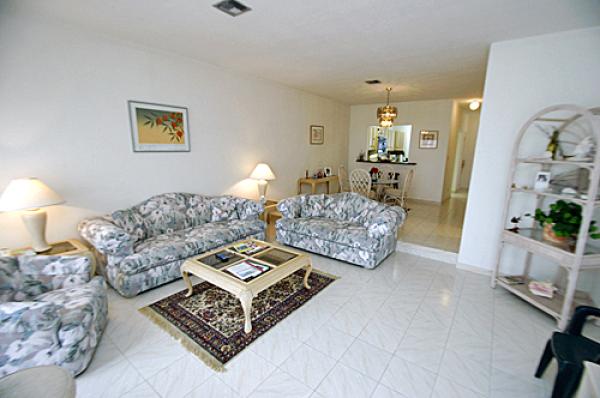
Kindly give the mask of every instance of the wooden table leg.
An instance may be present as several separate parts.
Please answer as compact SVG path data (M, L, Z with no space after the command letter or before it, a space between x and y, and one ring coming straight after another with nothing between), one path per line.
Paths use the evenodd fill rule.
M315 194L316 192L316 185L314 181L312 182L311 183L311 194Z
M191 296L193 292L193 288L189 275L186 271L182 271L182 276L186 286L188 288L188 292L186 293L186 297L190 297Z
M329 179L326 183L327 190L327 194L330 194L331 193L330 188L330 183Z
M298 180L297 186L297 190L298 194L301 194L302 183L299 181Z
M252 294L248 291L243 291L240 295L239 299L241 303L245 318L244 331L247 334L251 332L252 330L251 318L252 300L253 299Z
M311 287L308 283L308 280L310 275L312 271L312 265L310 262L305 268L305 273L303 282L306 289L311 289Z

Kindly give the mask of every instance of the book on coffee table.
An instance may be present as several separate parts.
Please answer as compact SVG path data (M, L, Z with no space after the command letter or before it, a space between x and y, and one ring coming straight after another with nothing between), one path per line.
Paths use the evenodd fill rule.
M260 245L253 241L246 241L248 242L243 242L233 245L230 249L236 252L241 254L250 255L258 253L263 250L267 249L267 246Z
M228 268L227 271L235 276L240 279L244 281L262 274L270 269L267 265L262 264L248 260L245 260Z

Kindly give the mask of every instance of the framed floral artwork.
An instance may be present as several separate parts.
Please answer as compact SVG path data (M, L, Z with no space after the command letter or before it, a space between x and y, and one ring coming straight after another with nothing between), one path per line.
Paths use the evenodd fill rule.
M419 136L419 149L437 149L438 145L438 139L439 131L435 130L421 130Z
M169 152L190 151L190 146L187 108L183 107L149 103L133 101L128 101L131 126L132 142L134 152Z
M311 125L310 128L310 144L313 145L319 145L324 144L324 126L316 125Z

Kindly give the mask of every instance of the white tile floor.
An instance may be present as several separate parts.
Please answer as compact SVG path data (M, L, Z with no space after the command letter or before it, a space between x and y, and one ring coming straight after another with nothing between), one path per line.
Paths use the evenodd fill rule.
M545 342L555 327L553 320L499 288L490 289L487 277L456 270L453 266L396 252L375 270L367 270L318 256L313 256L315 267L342 277L254 343L230 362L226 373L215 373L183 348L173 339L137 312L137 308L184 288L180 280L131 299L125 299L110 291L109 324L89 369L77 378L78 397L316 397L512 397L548 397L555 369L550 367L543 381L535 379L533 374Z

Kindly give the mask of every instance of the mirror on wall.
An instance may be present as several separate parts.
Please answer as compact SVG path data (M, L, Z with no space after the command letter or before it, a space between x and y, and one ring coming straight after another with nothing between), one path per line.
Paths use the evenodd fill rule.
M367 150L366 151L368 161L374 161L407 162L409 157L411 135L412 131L412 125L396 125L398 126L387 127L371 126L368 130Z

